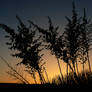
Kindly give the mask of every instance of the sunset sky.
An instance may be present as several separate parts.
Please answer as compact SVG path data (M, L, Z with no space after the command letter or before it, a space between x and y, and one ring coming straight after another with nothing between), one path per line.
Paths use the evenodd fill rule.
M10 26L12 28L16 29L17 25L18 25L18 21L16 19L16 15L18 15L27 25L27 20L29 20L34 21L34 22L42 27L47 27L47 16L50 16L52 18L53 22L55 25L59 25L60 27L59 29L61 33L64 31L65 26L67 23L65 16L67 16L71 17L72 11L72 1L75 1L73 0L0 0L0 23L6 24ZM55 57L51 55L49 51L44 51L44 55L45 54L43 58L46 63L46 68L50 79L54 77L59 74L59 72L57 62ZM5 44L6 40L7 41L4 37L5 33L4 30L0 29L0 56L3 56L13 67L17 67L15 65L19 60L15 58L14 59L11 55L10 56L11 52ZM78 13L81 16L83 13L83 8L86 8L87 12L87 14L88 18L92 18L92 0L75 0L76 5ZM8 74L6 73L8 70L8 68L4 62L0 59L0 82L17 82L13 80L15 79L10 78ZM61 62L61 65L62 69L64 75L66 71L65 66L67 65ZM29 83L33 83L32 77L31 79L30 76L25 73L26 78L31 82ZM80 69L81 71L81 67L80 65ZM91 57L91 54L90 55Z

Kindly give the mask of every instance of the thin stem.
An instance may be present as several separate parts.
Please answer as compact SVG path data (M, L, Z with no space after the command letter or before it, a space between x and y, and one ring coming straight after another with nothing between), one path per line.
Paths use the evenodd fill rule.
M37 83L37 82L34 74L33 73L33 78L36 85Z
M84 62L83 64L83 75L84 73Z
M6 72L11 76L12 76L17 79L21 81L23 83L25 83L25 81L20 78L16 75L10 72Z
M72 71L73 73L74 71L72 67L71 67L70 63L67 63Z
M73 63L74 73L76 73L75 64L76 63Z
M41 84L44 84L43 76L42 75L39 69L38 72Z
M88 62L89 68L90 73L91 71L91 66L89 58L89 53L87 51Z
M47 78L48 82L49 83L50 83L49 80L48 74L45 68L44 66L44 68L45 74Z
M28 84L30 84L25 78L16 71L13 67L9 65L7 61L1 56L0 57L5 63L6 63L8 67L12 70L18 75Z
M61 68L60 65L59 60L56 56L58 64L60 72L62 79L63 81L64 79Z
M76 64L77 74L79 74L78 68L78 64L76 60Z
M67 84L68 82L68 63L67 65Z

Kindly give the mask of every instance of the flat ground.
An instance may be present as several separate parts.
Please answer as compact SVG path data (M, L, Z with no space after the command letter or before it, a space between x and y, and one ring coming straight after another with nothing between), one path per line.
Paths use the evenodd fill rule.
M82 89L88 88L86 89L92 88L92 84L84 85L71 85L73 86L65 85L62 86L60 84L59 86L50 84L39 85L29 84L31 85L27 84L19 84L5 83L0 83L0 89L3 88L39 88L37 89L42 88L56 88L65 89L78 88L76 89L80 88L84 88Z

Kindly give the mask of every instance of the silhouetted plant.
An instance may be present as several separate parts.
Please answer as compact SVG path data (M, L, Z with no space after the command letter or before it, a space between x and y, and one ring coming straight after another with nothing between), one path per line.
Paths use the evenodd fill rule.
M36 27L41 34L42 32L43 37L42 35L43 39L43 41L47 43L47 45L45 45L46 49L51 50L51 54L56 56L57 61L59 68L62 79L64 79L63 76L61 69L60 62L59 64L59 59L62 53L62 48L64 47L62 41L61 37L59 35L58 28L60 27L54 27L52 21L50 17L48 17L48 21L49 27L48 29L44 29L42 28L30 21L29 22L35 26L33 27Z
M84 64L87 60L88 61L89 69L90 73L91 71L91 67L89 57L89 51L91 50L92 42L92 38L91 37L92 33L89 27L90 23L87 18L86 16L86 12L84 7L84 13L83 20L81 21L83 21L81 25L81 31L82 39L81 37L82 41L82 42L81 46L82 44L83 53L81 53L85 58L83 64L83 72L84 70ZM82 61L83 61L83 60L82 59Z
M48 74L45 67L43 67L43 69L47 78L47 83L50 83L49 79Z
M76 73L75 66L75 64L77 61L78 56L79 52L78 53L80 45L79 42L80 44L80 17L78 20L77 14L75 9L75 5L73 1L73 9L72 13L73 11L72 19L69 19L67 16L66 18L68 22L67 26L66 26L63 38L64 40L65 45L64 56L63 54L65 60L66 58L66 60L63 61L66 61L67 59L67 62L67 63L72 62L73 66L73 70L75 74Z
M27 84L21 77L17 75L14 71L11 70L6 72L9 76L10 74L10 77L14 78L14 79L19 81L19 82L23 84ZM18 73L22 73L20 72L18 71ZM23 74L20 75L23 76Z
M1 55L0 57L5 63L9 68L11 71L6 73L8 73L8 74L19 80L23 83L28 84L30 84L21 74L8 63L8 61L6 61Z
M36 72L33 68L29 66L30 67L27 66L28 69L26 70L25 71L29 73L34 80L35 84L37 84L37 82L35 74ZM31 71L30 72L30 70L31 70Z
M15 52L15 53L11 55L17 58L21 58L22 62L18 64L23 64L29 67L31 68L29 69L33 68L32 69L37 71L39 75L41 83L44 83L45 81L45 80L43 76L41 71L42 67L40 67L41 65L40 66L41 62L41 57L44 55L40 55L40 51L42 51L41 47L40 49L41 44L40 40L39 42L40 37L38 38L35 37L36 33L36 31L32 26L31 24L29 27L25 27L27 26L25 25L24 24L18 16L15 17L18 19L18 20L20 24L18 27L18 28L16 33L14 30L7 26L3 24L0 24L0 28L1 26L8 34L6 37L7 39L8 37L10 42L5 43L10 46L9 48L10 50L14 50Z

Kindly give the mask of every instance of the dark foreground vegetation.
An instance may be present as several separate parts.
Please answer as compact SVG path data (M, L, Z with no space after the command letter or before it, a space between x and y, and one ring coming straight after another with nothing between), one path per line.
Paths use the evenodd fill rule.
M62 89L69 88L67 89L76 88L85 88L83 89L87 88L91 88L92 86L92 82L91 80L90 84L85 84L87 85L83 84L77 85L75 84L71 86L67 84L62 85L64 86L60 85L59 86L52 84L45 84L41 85L37 84L19 84L5 83L1 83L0 85L0 89L3 88L58 88Z
M70 89L73 88L71 89L76 88L81 88L86 89L87 87L87 89L92 87L92 73L88 72L84 73L80 73L76 78L76 80L72 75L71 73L68 77L68 80L66 80L66 77L68 76L66 76L64 81L61 80L59 76L55 79L53 79L51 83L41 84L24 84L10 83L2 83L0 84L0 88L57 88L66 89L66 88Z

